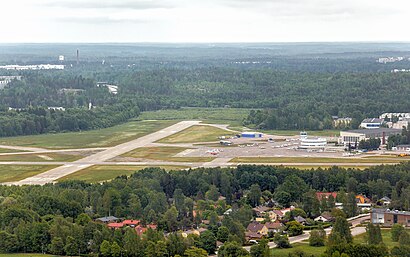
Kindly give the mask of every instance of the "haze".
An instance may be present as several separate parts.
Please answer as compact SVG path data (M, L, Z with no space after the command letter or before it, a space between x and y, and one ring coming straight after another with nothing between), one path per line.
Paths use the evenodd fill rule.
M205 1L195 0L88 0L13 0L15 1L0 1L2 31L3 35L0 39L1 43L18 42L307 42L330 41L410 41L410 34L406 32L406 26L409 22L410 12L410 4L405 0L382 1L378 0L272 0L209 0Z

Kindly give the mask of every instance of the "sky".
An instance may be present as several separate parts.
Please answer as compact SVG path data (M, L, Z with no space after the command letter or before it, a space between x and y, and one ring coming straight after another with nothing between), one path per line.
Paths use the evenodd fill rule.
M405 0L206 0L0 0L0 14L1 30L0 43L74 42L193 42L303 42L410 41L410 34L407 30L410 23L410 1Z

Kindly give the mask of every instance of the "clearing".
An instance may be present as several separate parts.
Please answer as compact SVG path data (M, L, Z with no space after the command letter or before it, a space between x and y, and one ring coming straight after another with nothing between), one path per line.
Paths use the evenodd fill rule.
M0 162L8 162L12 161L25 162L68 162L76 161L84 156L68 154L51 153L35 154L37 153L30 154L32 153L29 154L7 155L1 155L0 158Z
M137 171L150 167L148 166L138 166L116 165L97 165L79 171L59 179L59 181L70 180L81 180L92 183L107 181L123 175L129 176ZM157 166L160 168L167 170L176 170L189 168L184 166Z
M0 183L7 182L19 181L26 178L39 174L59 166L55 165L0 165Z
M51 149L75 149L84 148L107 147L114 146L143 136L162 129L176 123L176 121L167 121L133 121L112 127L98 130L93 130L81 132L73 132L53 134L46 134L29 136L25 136L2 138L0 140L0 144L16 146L22 146L39 147Z
M210 126L202 125L196 125L168 137L162 139L157 142L162 143L192 143L207 142L218 141L218 137L223 136L232 136L233 133L222 129Z

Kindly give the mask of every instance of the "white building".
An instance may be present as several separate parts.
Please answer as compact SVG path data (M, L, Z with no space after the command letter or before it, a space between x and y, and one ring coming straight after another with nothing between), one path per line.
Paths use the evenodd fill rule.
M383 119L375 118L367 118L362 121L359 127L361 128L368 129L376 129L381 127L384 121Z
M384 144L386 143L389 136L392 135L400 134L402 130L398 129L386 128L377 128L375 129L361 129L345 131L341 131L340 134L339 141L338 143L346 146L350 144L351 145L358 145L361 140L366 140L372 138L381 139L383 145Z
M44 64L40 64L38 65L10 65L0 66L0 69L13 70L54 70L52 69L59 70L63 70L65 67L65 65L60 65Z
M326 138L312 137L308 137L306 132L301 132L300 135L300 143L299 148L302 149L322 149L322 150L326 147L327 143L327 139Z
M401 118L410 118L410 113L384 113L379 116L380 119L387 119L385 118L392 119L394 117L396 117L400 119Z

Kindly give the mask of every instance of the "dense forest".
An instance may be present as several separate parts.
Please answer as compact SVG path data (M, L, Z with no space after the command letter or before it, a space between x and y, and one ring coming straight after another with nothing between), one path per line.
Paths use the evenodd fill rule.
M43 252L68 255L87 254L106 256L199 256L206 256L206 252L213 253L216 248L216 241L228 242L225 247L230 245L236 249L245 242L244 232L253 215L251 207L276 203L278 207L296 206L295 214L290 213L286 222L293 222L293 215L302 215L309 219L317 216L324 211L337 212L334 208L336 200L344 203L343 211L337 210L338 215L350 217L357 214L355 194L364 194L375 202L383 196L389 196L393 200L389 208L401 210L410 210L410 162L394 166L379 166L361 170L337 168L310 170L303 171L291 168L264 166L240 166L233 169L207 168L169 172L156 168L150 168L135 173L129 177L123 176L101 184L90 184L78 181L70 181L42 186L0 187L0 252ZM132 228L110 230L105 224L94 221L97 218L110 215L139 221L144 227L155 223L155 228L139 234ZM337 199L331 199L320 202L315 196L318 191L339 192ZM184 239L178 231L200 227L206 231L198 235L191 235ZM222 250L220 256L248 256L246 255L224 255ZM342 249L332 244L329 249Z

